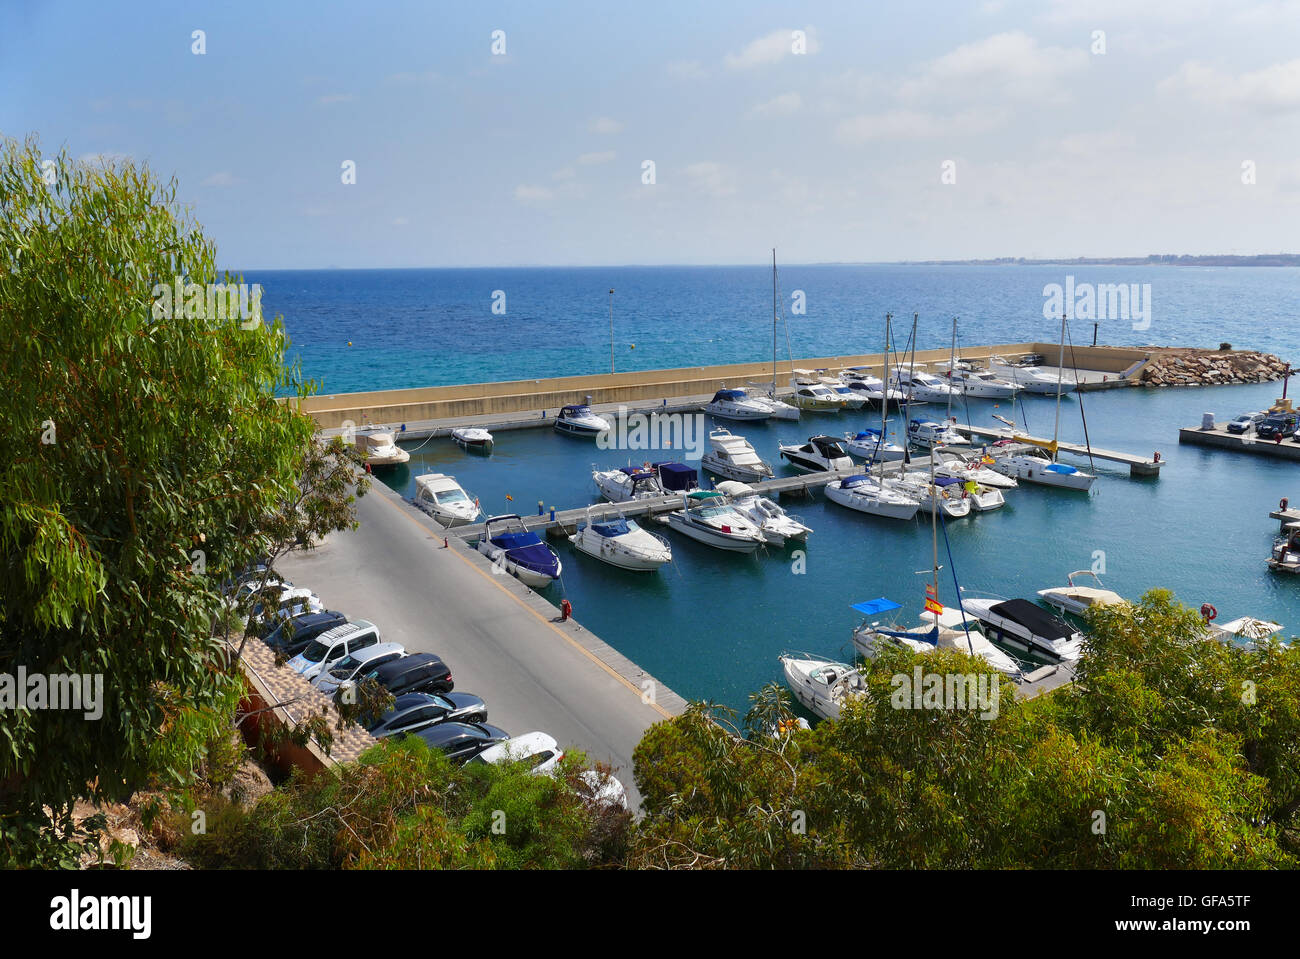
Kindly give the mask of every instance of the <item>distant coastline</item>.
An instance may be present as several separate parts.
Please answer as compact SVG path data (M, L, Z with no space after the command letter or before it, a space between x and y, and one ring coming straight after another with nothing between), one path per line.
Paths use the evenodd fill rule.
M1035 259L1020 257L1005 257L990 259L946 260L916 260L900 261L899 265L969 265L973 266L1016 265L1035 266L1039 265L1166 266L1270 266L1293 267L1300 266L1300 254L1287 254L1279 253L1259 255L1149 255L1145 257L1090 257Z

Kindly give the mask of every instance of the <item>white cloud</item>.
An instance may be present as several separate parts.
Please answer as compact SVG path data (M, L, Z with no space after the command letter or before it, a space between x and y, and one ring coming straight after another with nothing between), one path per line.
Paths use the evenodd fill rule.
M707 77L708 73L698 61L692 60L688 61L674 61L666 64L665 70L672 78L684 80L699 80Z
M793 53L794 31L789 29L778 29L752 41L738 54L729 54L723 59L729 69L748 69L759 66L777 63ZM814 28L809 27L804 29L807 55L815 53L820 49Z
M611 150L609 151L593 152L580 155L577 159L577 163L581 165L596 165L606 163L612 161L616 156L616 152Z
M1162 81L1158 86L1159 91L1167 94L1185 92L1201 102L1221 106L1244 107L1267 113L1281 113L1300 109L1300 58L1286 62L1274 64L1260 70L1235 76L1197 61L1189 61L1183 64L1175 74Z
M735 175L728 167L713 161L707 161L689 164L684 170L691 186L695 189L713 196L727 196L736 193Z
M979 41L962 45L924 65L917 77L902 82L899 95L912 100L941 98L946 101L961 97L980 98L995 96L1019 99L1057 99L1064 92L1059 83L1063 78L1086 67L1089 55L1083 45L1076 49L1040 46L1037 40L1022 31L1014 31L994 35Z
M400 216L391 220L391 224L394 226L406 226L409 222L408 217Z
M559 181L564 181L571 180L577 175L575 170L571 165L567 165L555 171L552 175L552 179Z
M229 187L244 182L227 171L220 171L209 176L200 182L202 186L215 187Z
M553 196L553 191L546 187L522 184L516 186L514 193L516 200L526 203L543 202L550 200Z
M607 117L600 117L592 120L589 125L588 130L594 133L611 135L621 132L624 127L623 123L615 119Z
M787 115L796 112L802 108L803 102L801 95L797 92L788 92L755 106L751 112L759 115L766 114Z

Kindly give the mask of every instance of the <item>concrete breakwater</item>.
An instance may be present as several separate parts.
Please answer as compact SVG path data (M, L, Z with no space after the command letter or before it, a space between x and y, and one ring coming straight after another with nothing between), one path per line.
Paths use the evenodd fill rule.
M1195 386L1269 382L1281 379L1289 369L1287 364L1275 355L1247 350L1210 350L1165 348L1154 353L1137 376L1139 385L1155 387L1168 386Z

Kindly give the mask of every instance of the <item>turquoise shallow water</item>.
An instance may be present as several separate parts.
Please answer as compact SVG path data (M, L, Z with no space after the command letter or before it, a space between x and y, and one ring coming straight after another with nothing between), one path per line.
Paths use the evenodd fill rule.
M1083 406L1094 445L1134 452L1160 451L1168 462L1159 478L1132 479L1124 467L1097 462L1098 479L1089 495L1025 485L1008 493L1004 509L947 523L958 578L969 591L1033 598L1037 589L1064 583L1067 572L1092 567L1096 550L1105 551L1105 585L1133 598L1155 586L1168 586L1189 606L1211 601L1225 620L1246 614L1271 619L1300 634L1300 581L1270 573L1264 563L1278 524L1266 516L1283 495L1300 502L1296 465L1177 445L1177 429L1199 423L1203 410L1227 415L1268 405L1278 385L1156 390L1131 389L1085 394ZM709 699L743 710L750 692L780 677L778 653L794 650L847 658L853 652L848 636L860 618L848 605L883 595L902 603L911 623L921 603L931 545L927 513L908 523L876 519L845 510L817 495L810 500L786 499L784 505L812 526L804 573L797 575L789 548L746 557L714 550L652 524L673 543L674 564L652 575L622 572L576 552L566 542L555 545L566 567L561 582L544 593L555 604L567 596L579 621L687 698ZM491 512L536 513L539 498L545 507L568 508L598 501L589 472L627 463L629 455L596 449L595 443L540 429L499 433L492 456L464 453L448 439L434 439L413 453L411 463L383 479L407 496L413 493L413 477L424 472L451 472ZM777 443L867 425L872 413L804 414L801 423L724 424L748 437L764 458L776 462ZM1030 396L1023 405L1030 429L1040 435L1051 433L1054 398ZM1066 397L1062 407L1062 439L1083 440L1078 398ZM975 424L993 425L991 401L972 401L969 416ZM954 593L945 556L940 598L951 605Z

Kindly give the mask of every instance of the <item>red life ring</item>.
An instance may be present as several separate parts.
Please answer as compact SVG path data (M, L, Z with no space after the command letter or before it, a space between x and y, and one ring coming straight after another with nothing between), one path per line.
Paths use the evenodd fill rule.
M1200 607L1200 612L1202 616L1207 622L1212 621L1217 618L1217 610L1211 603L1205 603Z
M1283 496L1279 502L1279 509L1284 511L1288 509L1289 499Z

